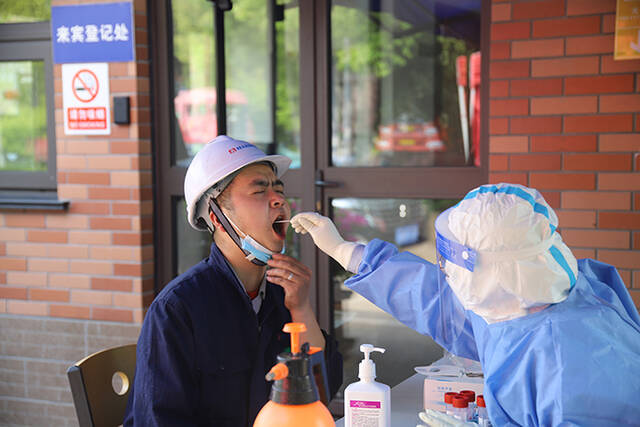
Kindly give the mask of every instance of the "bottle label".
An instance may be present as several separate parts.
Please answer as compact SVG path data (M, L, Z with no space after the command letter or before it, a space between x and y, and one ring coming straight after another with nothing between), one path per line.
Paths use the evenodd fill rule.
M378 427L382 422L382 410L380 401L350 400L349 404L351 409L351 426L358 427Z

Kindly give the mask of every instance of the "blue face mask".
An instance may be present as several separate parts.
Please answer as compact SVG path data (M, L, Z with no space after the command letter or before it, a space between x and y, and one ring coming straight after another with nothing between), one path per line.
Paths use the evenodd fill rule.
M244 257L250 261L256 259L266 264L268 260L272 258L272 256L275 252L272 251L262 245L249 235L245 233L234 223L228 218L227 218L230 223L242 234L245 236L241 238L241 248L245 251L250 253ZM282 249L280 252L282 255L285 251L285 244L283 243Z
M241 248L250 253L245 258L251 261L254 258L259 260L266 264L269 259L271 259L274 252L266 248L259 243L249 235L245 235L241 240L242 245ZM285 246L283 243L283 247L280 252L282 255L285 251Z

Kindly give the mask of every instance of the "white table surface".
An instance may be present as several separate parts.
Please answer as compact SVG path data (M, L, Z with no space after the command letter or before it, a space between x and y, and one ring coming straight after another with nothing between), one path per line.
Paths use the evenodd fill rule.
M423 410L424 403L423 400L423 392L424 376L420 374L416 373L391 389L391 427L415 427L420 421L418 417L418 413ZM336 421L336 427L344 427L344 418Z

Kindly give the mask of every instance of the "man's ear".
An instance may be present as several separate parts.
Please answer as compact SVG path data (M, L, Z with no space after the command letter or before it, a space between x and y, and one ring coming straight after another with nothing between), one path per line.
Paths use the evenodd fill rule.
M214 213L214 212L210 210L209 212L209 216L214 227L215 227L216 231L218 231L226 233L226 231L217 217Z

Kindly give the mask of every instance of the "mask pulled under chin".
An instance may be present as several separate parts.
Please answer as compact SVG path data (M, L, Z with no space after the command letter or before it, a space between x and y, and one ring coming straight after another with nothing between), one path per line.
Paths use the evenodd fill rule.
M241 237L241 249L247 253L245 257L247 260L252 261L256 259L265 264L276 252L270 250L262 245L249 235L243 232L232 220L227 217L228 221L245 237ZM283 241L283 246L280 252L282 255L285 251L285 245Z
M272 258L272 254L276 253L268 249L259 243L249 235L245 235L241 240L242 245L241 248L245 251L250 253L244 257L250 261L254 259L261 261L266 264L268 260ZM280 252L282 255L285 251L285 244L283 243L282 249Z

